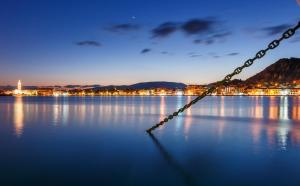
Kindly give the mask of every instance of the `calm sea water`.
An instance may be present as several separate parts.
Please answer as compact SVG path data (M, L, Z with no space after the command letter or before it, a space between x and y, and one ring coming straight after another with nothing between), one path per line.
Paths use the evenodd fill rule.
M15 185L90 185L173 185L272 185L300 185L300 97L208 97L194 106L182 115L153 132L154 136L150 136L144 131L149 127L193 98L191 97L41 97L0 97L0 185L6 186Z

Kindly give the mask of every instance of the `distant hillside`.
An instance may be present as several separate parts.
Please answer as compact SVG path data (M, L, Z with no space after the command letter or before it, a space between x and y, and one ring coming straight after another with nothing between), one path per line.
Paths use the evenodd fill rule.
M165 88L174 89L179 88L181 89L186 87L186 85L182 83L172 82L158 81L160 82L145 82L129 85L124 85L116 86L112 85L99 87L95 88L97 89L115 89L113 88L120 89L143 89L160 88Z
M132 89L138 89L155 88L167 88L172 89L177 88L181 88L181 89L186 87L186 85L182 83L172 82L167 82L161 81L159 82L146 82L134 84L129 86Z
M295 80L300 80L300 59L298 58L293 58L287 59L289 58L284 58L279 60L273 64L269 66L262 71L246 80L247 83L259 83L270 82L287 83L291 83Z

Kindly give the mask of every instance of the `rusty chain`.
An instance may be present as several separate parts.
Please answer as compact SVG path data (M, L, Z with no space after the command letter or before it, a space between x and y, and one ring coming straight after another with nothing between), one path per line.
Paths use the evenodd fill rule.
M244 62L243 66L238 67L230 74L226 75L224 79L216 83L211 87L198 96L187 104L173 113L166 117L161 121L150 128L146 130L149 134L150 133L157 128L163 125L174 118L174 117L178 116L178 114L183 112L194 104L196 103L208 95L209 95L215 91L219 86L229 83L232 77L242 72L243 69L250 66L254 63L254 61L261 58L265 56L265 55L269 50L274 49L279 46L280 42L284 40L289 38L294 35L296 31L300 28L300 20L296 26L285 31L280 38L271 42L266 49L263 49L258 52L255 56L256 57L251 58Z

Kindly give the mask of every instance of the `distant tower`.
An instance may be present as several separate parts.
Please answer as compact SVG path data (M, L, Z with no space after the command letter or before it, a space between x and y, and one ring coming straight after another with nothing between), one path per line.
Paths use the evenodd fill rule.
M18 81L17 89L20 93L22 91L22 87L21 80Z

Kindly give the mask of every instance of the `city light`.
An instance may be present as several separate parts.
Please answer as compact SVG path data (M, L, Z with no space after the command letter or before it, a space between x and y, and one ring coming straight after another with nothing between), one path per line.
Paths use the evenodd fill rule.
M56 97L63 96L195 96L200 95L207 90L210 86L200 85L188 85L184 88L178 88L174 89L170 88L159 88L137 89L120 89L114 88L112 89L98 90L91 88L83 88L80 86L72 88L66 87L39 87L36 89L27 90L23 88L21 80L20 79L17 83L16 89L12 90L0 90L2 95L25 96L52 96ZM277 86L266 86L260 83L255 85L246 85L248 84L237 85L219 86L210 96L295 96L300 95L300 80L295 80L289 85L284 85L277 83L273 83Z

